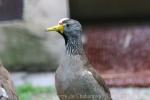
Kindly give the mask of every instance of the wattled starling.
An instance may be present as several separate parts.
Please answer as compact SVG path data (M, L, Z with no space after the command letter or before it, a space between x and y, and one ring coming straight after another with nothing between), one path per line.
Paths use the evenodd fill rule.
M8 71L4 68L2 64L0 64L0 100L19 100L16 94L15 88L12 82L11 77Z
M60 20L58 25L53 27L47 28L47 31L55 31L61 34L65 40L66 52L63 58L61 63L56 72L55 78L57 93L60 99L61 100L112 100L111 97L110 92L104 81L99 75L89 62L86 56L84 51L82 42L81 40L82 28L81 24L77 21L72 19L66 18Z

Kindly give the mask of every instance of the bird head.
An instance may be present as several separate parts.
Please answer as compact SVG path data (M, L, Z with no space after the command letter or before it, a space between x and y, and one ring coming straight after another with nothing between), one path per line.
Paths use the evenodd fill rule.
M72 19L66 18L64 18L60 20L57 26L50 27L45 30L49 32L50 31L55 31L59 33L66 39L73 38L77 38L81 37L82 28L81 25L78 21Z

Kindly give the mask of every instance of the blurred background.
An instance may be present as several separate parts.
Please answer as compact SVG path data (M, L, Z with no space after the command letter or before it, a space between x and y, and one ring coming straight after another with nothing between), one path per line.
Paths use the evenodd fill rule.
M121 0L123 1L117 0L12 0L0 0L0 59L4 66L12 73L12 77L16 87L20 100L59 100L56 94L54 78L54 73L59 64L61 58L65 50L64 40L60 35L52 32L48 33L44 32L45 28L51 26L56 25L61 18L68 17L79 20L83 26L84 33L83 38L84 47L87 55L89 59L95 68L105 80L111 91L113 100L150 100L150 53L150 5L149 7L150 1L146 0Z

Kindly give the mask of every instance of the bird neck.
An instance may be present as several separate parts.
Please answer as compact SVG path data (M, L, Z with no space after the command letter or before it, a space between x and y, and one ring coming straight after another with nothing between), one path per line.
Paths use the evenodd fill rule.
M67 39L66 48L66 54L71 55L82 55L84 53L83 46L81 39L82 38L69 38Z

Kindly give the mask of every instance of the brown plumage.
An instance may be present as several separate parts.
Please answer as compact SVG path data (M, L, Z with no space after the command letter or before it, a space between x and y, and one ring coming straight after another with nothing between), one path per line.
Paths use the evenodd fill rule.
M4 68L2 64L0 64L0 100L19 100L16 94L15 88L11 79L10 73Z
M60 25L56 26L57 27L48 28L48 31L56 31L60 33L64 37L66 46L66 52L63 58L62 57L62 61L56 72L55 80L56 82L56 87L58 95L60 99L61 100L112 100L111 97L110 92L104 81L99 75L89 62L85 54L81 40L82 28L79 22L75 20L71 19L64 19L60 21Z

